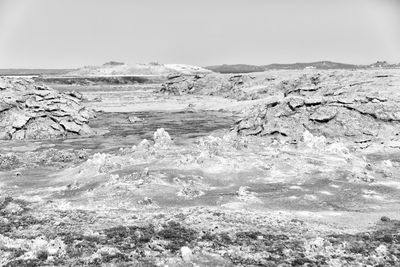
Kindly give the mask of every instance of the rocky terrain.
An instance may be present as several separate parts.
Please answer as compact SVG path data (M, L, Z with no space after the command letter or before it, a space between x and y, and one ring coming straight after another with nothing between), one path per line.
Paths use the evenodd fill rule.
M400 121L400 114L399 110L400 96L397 87L385 86L393 77L388 76L370 75L362 77L349 74L341 76L333 76L326 74L317 73L309 75L305 74L295 79L284 81L280 84L281 96L253 108L235 127L236 132L247 135L274 136L287 139L291 142L298 142L302 137L304 132L308 131L315 135L325 138L332 142L345 142L349 141L366 146L375 143L385 144L389 146L395 146L399 145Z
M63 94L45 86L35 84L32 80L19 78L10 78L4 77L0 79L0 139L45 139L65 137L79 135L91 135L94 133L88 125L88 121L93 115L92 111L86 108L81 104L82 96L80 93L73 93Z
M248 74L225 75L214 73L212 74L203 74L191 75L175 74L168 76L168 80L163 84L159 91L159 92L163 93L176 95L193 94L202 95L221 96L226 98L230 98L238 100L253 100L261 97L260 95L264 93L263 90L276 79L263 76L259 76Z
M60 75L46 75L46 71L41 75L34 77L35 81L45 83L55 87L67 85L78 86L90 86L97 85L102 86L109 85L113 86L118 85L147 84L160 84L166 81L168 75L175 74L193 75L200 74L211 73L211 71L200 67L181 64L164 64L154 63L130 65L123 63L111 61L100 66L86 66L81 68L58 73Z
M36 140L6 140L0 141L0 266L318 266L400 266L400 163L399 126L400 75L397 69L361 70L319 70L309 69L299 71L285 70L239 75L217 74L171 75L166 83L155 85L77 86L79 93L67 93L71 87L59 87L60 93L25 80L4 78L1 93L9 91L16 100L9 110L31 114L41 105L43 118L58 117L51 121L58 122L59 112L65 111L67 102L80 103L66 117L73 121L80 110L96 109L96 118L87 117L86 126L101 134L87 138L76 133L64 133L75 138ZM58 97L49 99L35 93L47 90ZM26 131L30 120L22 127L12 129Z

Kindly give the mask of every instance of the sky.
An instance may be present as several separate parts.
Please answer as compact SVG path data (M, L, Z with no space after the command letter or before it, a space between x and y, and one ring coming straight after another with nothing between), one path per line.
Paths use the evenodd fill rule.
M131 64L152 62L167 63L178 63L205 66L221 64L236 64L240 63L262 65L276 63L310 62L324 60L358 64L369 64L381 59L394 63L400 63L400 0L137 0L0 0L0 68L72 68L87 65L98 65L112 60Z

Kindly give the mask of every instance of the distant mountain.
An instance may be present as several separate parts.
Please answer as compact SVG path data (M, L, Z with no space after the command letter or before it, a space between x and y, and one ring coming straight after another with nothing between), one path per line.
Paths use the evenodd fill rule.
M224 65L219 65L204 67L207 69L215 72L222 73L245 73L258 72L262 72L266 69L262 66L251 65L243 64L238 64L232 65L222 64Z

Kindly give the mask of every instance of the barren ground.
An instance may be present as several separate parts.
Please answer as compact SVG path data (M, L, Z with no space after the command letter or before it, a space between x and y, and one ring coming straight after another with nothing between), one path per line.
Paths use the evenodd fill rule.
M0 152L4 156L0 171L0 266L102 265L107 266L330 266L400 266L400 149L376 144L360 149L345 145L338 150L337 144L312 145L305 143L292 144L267 142L263 137L232 135L229 130L243 110L266 99L240 101L214 96L189 95L177 96L156 94L157 85L91 86L57 86L58 91L77 90L86 98L86 105L97 111L97 116L89 125L99 133L95 137L45 141L0 141ZM398 70L384 70L390 77L381 83L393 90L400 89ZM153 133L163 127L172 138L172 142L163 138L153 141ZM277 72L269 75L286 78L299 74L295 71ZM131 123L129 118L134 116L143 119Z

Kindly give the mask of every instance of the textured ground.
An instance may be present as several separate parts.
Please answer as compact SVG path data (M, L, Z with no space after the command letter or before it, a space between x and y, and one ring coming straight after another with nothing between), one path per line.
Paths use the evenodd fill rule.
M398 266L400 257L400 179L400 152L397 147L371 141L366 145L330 141L305 132L303 138L297 143L257 136L239 136L228 131L242 110L272 98L267 94L257 100L239 101L220 97L192 94L179 96L154 94L157 87L141 86L94 87L74 87L82 92L88 106L100 111L88 125L104 135L94 137L47 141L1 141L0 160L0 265L11 266L95 265L116 266L336 266ZM392 75L377 79L381 86L394 91L399 86L397 73L384 71L342 73L341 79L353 79L357 74L363 79L369 75ZM303 73L282 71L267 74L280 80L296 78ZM71 85L57 88L62 91L71 90ZM278 86L281 81L270 81L269 86Z

